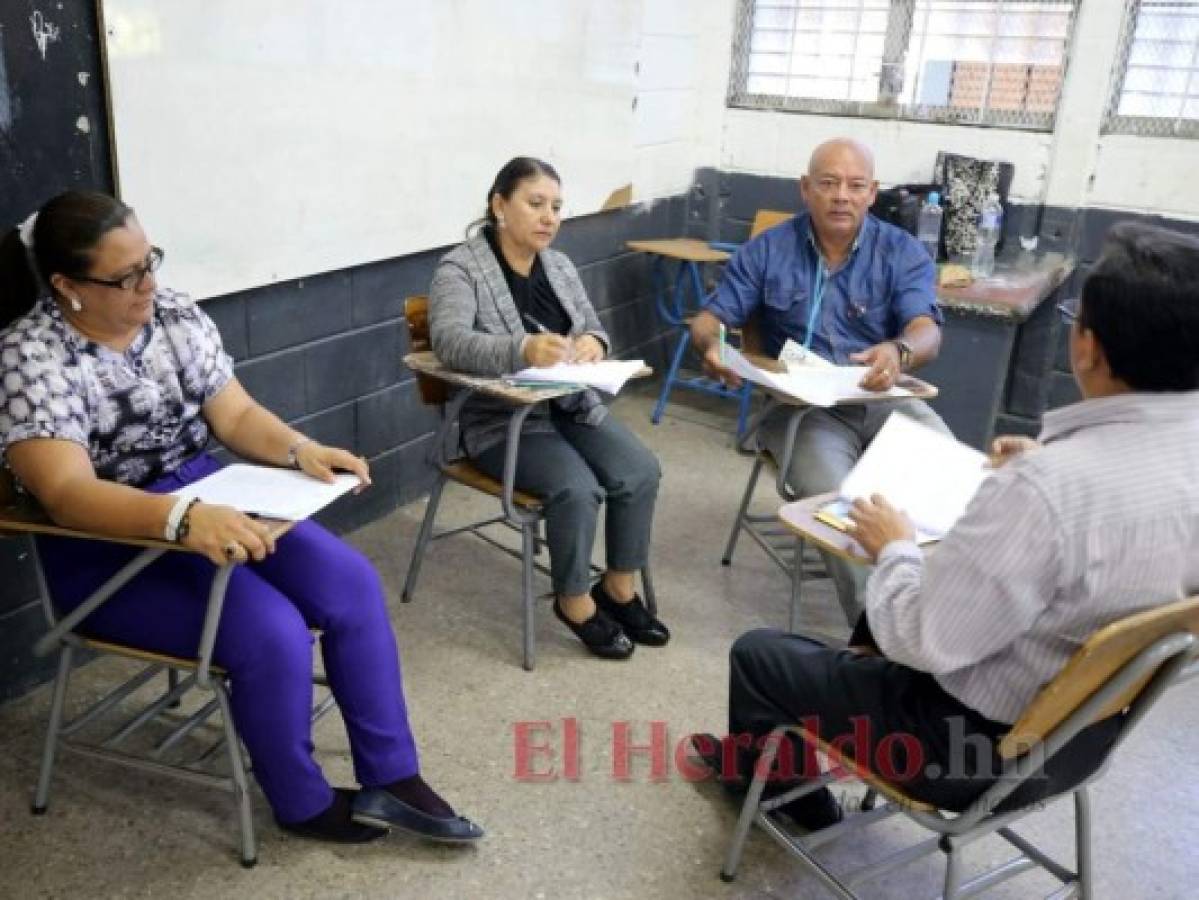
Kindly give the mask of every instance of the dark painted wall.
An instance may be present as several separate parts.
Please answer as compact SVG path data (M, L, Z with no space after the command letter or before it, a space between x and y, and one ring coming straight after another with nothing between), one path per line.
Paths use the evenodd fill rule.
M0 221L5 227L22 220L52 196L70 187L112 191L111 167L94 0L61 0L53 5L32 0L6 0L0 6ZM32 660L28 648L45 627L25 540L0 538L0 699L20 692L48 677L55 660ZM54 39L47 39L44 56L33 35L31 18L36 11L44 30L58 29Z

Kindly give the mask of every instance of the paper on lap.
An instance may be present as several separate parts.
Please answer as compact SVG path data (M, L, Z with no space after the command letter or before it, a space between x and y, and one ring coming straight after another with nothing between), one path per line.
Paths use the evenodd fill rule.
M870 391L862 389L859 384L868 370L866 366L845 366L810 364L793 366L785 373L768 372L754 365L734 348L725 347L724 364L741 377L786 394L814 406L827 407L849 400L912 397L912 392L906 388L893 387L886 391Z
M606 360L593 363L560 363L545 367L530 367L519 371L508 377L509 381L567 383L596 388L612 395L618 394L628 380L644 368L644 360Z
M243 512L268 518L295 521L305 519L359 485L358 476L348 473L336 473L334 483L325 483L296 470L248 464L233 464L172 493L176 496L197 497L205 503L231 506Z
M992 473L984 454L901 413L892 413L842 484L839 493L845 502L879 493L890 503L906 513L921 533L918 537L919 542L941 539L961 516L983 480Z

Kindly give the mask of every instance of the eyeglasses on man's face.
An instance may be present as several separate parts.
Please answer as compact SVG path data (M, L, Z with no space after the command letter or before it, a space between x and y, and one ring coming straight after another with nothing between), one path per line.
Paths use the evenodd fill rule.
M1056 307L1064 323L1068 325L1072 324L1078 319L1079 313L1079 298L1075 297L1061 301Z
M134 267L125 274L113 279L104 279L87 276L76 276L74 280L95 284L125 291L132 291L138 288L147 276L157 271L164 259L164 251L157 247L151 247L150 251L142 264Z

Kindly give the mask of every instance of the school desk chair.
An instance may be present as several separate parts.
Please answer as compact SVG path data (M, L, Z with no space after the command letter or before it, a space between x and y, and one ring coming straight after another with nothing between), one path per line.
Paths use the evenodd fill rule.
M1028 870L1041 867L1062 883L1052 897L1091 897L1093 889L1089 785L1102 777L1114 751L1169 687L1178 682L1199 652L1199 596L1139 612L1095 631L1054 679L1042 688L997 747L1002 766L998 780L961 813L948 812L910 797L899 787L799 725L781 727L772 732L742 808L721 874L724 881L733 881L751 825L757 824L838 898L856 898L855 887L939 850L946 858L942 897L955 898L975 895ZM1045 764L1084 728L1114 716L1120 717L1117 737L1103 765L1079 784L1025 806L1010 808L1004 802L1043 771ZM816 856L816 850L899 813L931 836L847 873L837 874ZM799 837L783 828L772 813L777 807L835 781L860 780L868 789L862 811L850 813L838 824ZM1014 823L1069 795L1074 799L1075 868L1071 870L1012 829ZM791 731L827 759L829 771L804 785L766 801L761 796L780 744ZM1015 856L963 882L962 852L977 839L996 834L1018 851Z
M659 424L673 387L682 387L738 401L737 438L741 439L746 433L752 396L752 385L747 382L738 388L728 387L704 375L682 377L680 370L691 340L690 326L702 304L704 296L700 266L709 263L723 264L740 245L735 243L713 242L683 238L679 239L630 241L626 245L629 249L653 255L653 290L659 317L662 322L677 332L678 341L651 417L652 424ZM759 209L752 223L750 238L791 217L793 213ZM673 260L677 266L673 291L667 287L666 264ZM752 351L758 349L750 337L735 330L733 335L741 338L741 349Z
M250 771L230 712L228 675L212 658L226 587L235 563L216 568L205 620L195 657L179 657L87 636L84 619L165 552L192 552L181 545L160 540L123 539L57 526L27 496L17 497L9 474L0 471L0 538L28 535L41 603L49 630L34 645L38 656L60 651L44 747L32 808L34 815L46 814L58 750L231 792L237 813L241 865L251 867L258 861L247 775ZM35 538L39 534L110 542L140 547L142 551L66 616L59 617L49 593ZM67 693L74 663L92 655L117 657L139 665L136 672L72 718L67 718ZM314 723L335 704L329 695L312 710ZM271 523L274 538L285 534L291 523ZM230 773L214 771L223 749ZM198 704L184 702L194 693L212 695ZM314 684L329 687L324 675L314 675ZM154 684L159 675L165 675L165 688ZM215 729L208 723L215 715L220 720Z
M538 402L578 391L578 387L554 386L540 389L507 385L502 379L471 376L445 369L432 353L429 327L428 296L414 295L405 299L405 316L409 331L410 354L403 361L415 372L423 403L441 408L442 420L432 442L428 461L437 470L400 598L405 603L412 601L424 557L431 542L466 532L521 562L522 666L528 672L535 667L535 608L534 571L549 575L549 569L536 559L544 546L542 531L544 519L541 499L514 487L522 424ZM466 401L477 392L511 403L513 412L507 427L503 481L498 481L485 474L458 450L458 417ZM441 532L433 529L445 486L449 480L500 501L498 514ZM656 600L649 563L640 572L645 603L650 613L656 615ZM488 526L502 526L520 534L519 552L487 532ZM596 577L601 571L592 563L592 572Z

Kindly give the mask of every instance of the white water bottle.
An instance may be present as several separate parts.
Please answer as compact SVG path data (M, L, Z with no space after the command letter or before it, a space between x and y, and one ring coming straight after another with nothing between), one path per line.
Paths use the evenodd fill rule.
M943 214L943 210L939 202L939 193L931 192L921 210L918 218L917 239L926 250L933 261L937 259Z
M971 267L972 275L976 278L987 278L993 273L995 261L995 249L1000 236L1002 227L1003 209L997 193L991 192L981 211L978 222L976 238L976 245Z

